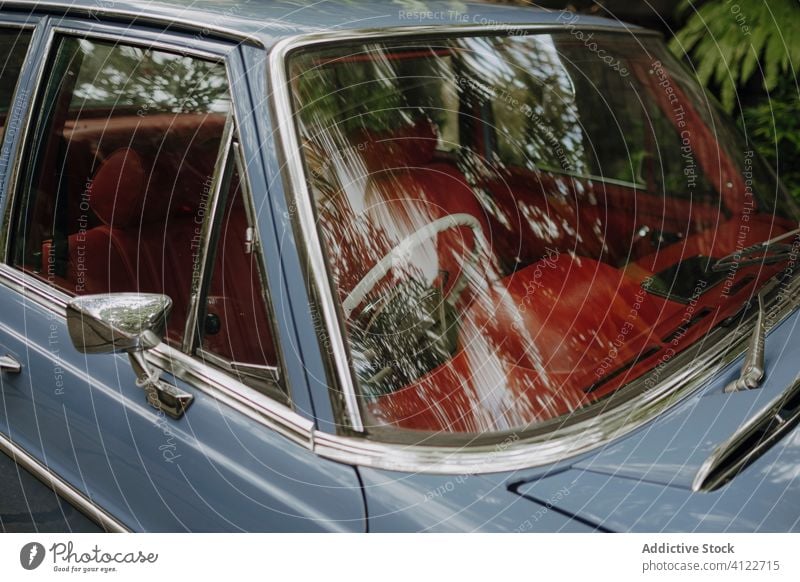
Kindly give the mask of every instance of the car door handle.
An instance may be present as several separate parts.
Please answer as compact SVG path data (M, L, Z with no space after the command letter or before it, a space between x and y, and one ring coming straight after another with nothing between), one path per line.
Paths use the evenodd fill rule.
M5 355L0 357L0 369L4 372L11 373L15 374L20 372L23 366L13 357L9 355Z

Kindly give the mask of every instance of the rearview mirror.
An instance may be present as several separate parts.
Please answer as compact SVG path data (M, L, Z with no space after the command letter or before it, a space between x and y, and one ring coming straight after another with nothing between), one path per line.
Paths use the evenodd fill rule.
M137 385L144 389L149 403L174 418L180 418L193 400L193 396L160 379L159 371L147 362L144 353L160 344L164 336L167 320L172 307L172 301L167 295L142 293L113 293L74 297L67 305L67 326L73 344L80 352L88 354L113 353L126 352L137 377Z

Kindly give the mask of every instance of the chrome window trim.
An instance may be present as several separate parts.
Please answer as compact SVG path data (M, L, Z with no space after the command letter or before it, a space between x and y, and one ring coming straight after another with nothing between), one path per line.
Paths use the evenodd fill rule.
M490 33L499 27L469 26L413 26L409 27L304 34L285 38L274 45L269 54L270 99L277 125L277 144L288 204L297 209L294 227L312 296L320 299L323 318L331 344L330 363L335 371L336 388L344 393L349 423L353 430L363 434L351 436L314 431L314 449L320 456L341 462L390 470L444 474L461 473L484 473L532 468L560 461L592 450L635 430L703 386L722 368L744 353L754 317L733 329L717 329L704 339L712 346L695 358L692 348L675 356L666 366L664 378L648 391L634 392L641 387L637 380L625 387L625 394L634 393L628 400L610 410L565 427L523 438L510 431L505 441L490 445L471 445L460 447L380 442L366 438L344 335L340 307L334 299L333 288L316 226L315 213L305 174L291 99L288 59L293 52L305 48L352 41L362 42L379 39L441 37L478 33ZM782 304L769 329L779 324L800 304L800 277L790 283L794 297ZM661 37L658 32L642 29L622 29L600 25L584 27L588 31ZM564 25L514 25L514 29L535 32L555 32L567 30ZM772 300L767 309L776 308Z
M0 233L0 263L7 263L10 247L10 233L12 229L13 209L16 203L16 193L21 164L26 150L25 145L28 141L28 136L33 116L34 104L38 98L46 65L45 58L38 63L34 65L32 85L17 133L13 160L9 160L9 167L5 180L5 197L2 221L2 229ZM45 55L50 53L54 36L53 32L49 25L49 20L45 17L38 23L31 41L31 49L42 42L42 51ZM20 96L19 84L15 90L12 107L16 105ZM44 40L37 38L46 34ZM30 52L25 59L31 57ZM6 138L4 133L4 144Z
M507 433L505 440L495 444L457 447L416 445L376 441L357 436L334 435L317 431L314 438L315 450L320 456L341 462L389 470L438 474L475 474L530 469L563 461L595 449L634 431L705 386L721 370L745 353L756 318L755 314L733 329L716 329L702 341L710 344L701 357L694 358L692 348L678 354L667 364L666 378L648 390L640 391L647 375L631 383L624 388L626 394L635 393L629 400L587 420L523 439L512 432ZM796 311L800 301L800 275L781 291L789 298L781 300L776 294L779 286L773 282L766 308L771 320L767 325L768 333Z
M211 235L218 227L218 222L223 217L218 207L221 189L232 162L231 151L234 133L233 106L233 98L231 94L231 109L227 117L214 167L214 175L211 190L206 201L206 215L203 221L200 236L200 247L195 263L192 267L191 288L182 344L183 351L187 353L192 352L199 338L199 332L197 328L201 298L206 295L208 286L208 279L213 271L213 265L209 265L209 260L212 244ZM228 81L230 86L230 77Z
M364 428L347 346L343 331L343 317L335 297L316 224L316 216L305 175L291 100L288 60L290 53L305 48L352 41L437 36L457 36L469 33L488 33L505 30L509 27L465 25L461 26L423 25L415 26L313 33L291 36L277 42L269 52L270 100L275 112L278 137L277 144L285 163L280 167L287 187L287 203L297 208L295 232L298 237L313 296L320 299L322 317L330 344L329 364L334 371L337 391L342 394L348 418L346 423L354 432L363 433ZM559 24L515 25L513 29L535 32L562 31L567 27ZM622 33L618 27L595 25L581 28L589 31ZM660 36L657 32L637 28L636 34Z
M248 222L253 231L252 252L255 256L255 261L258 273L258 277L270 326L269 332L271 335L276 352L277 360L275 368L276 382L281 383L283 376L281 371L286 369L283 352L275 322L277 321L272 300L271 300L266 269L265 255L261 240L261 236L258 226L256 205L250 182L250 177L247 171L247 163L243 147L240 140L234 139L233 145L234 151L234 159L239 176L243 199ZM283 385L287 396L291 401L291 391L288 385Z
M147 354L148 361L187 383L191 388L199 390L257 422L310 450L313 446L313 436L314 422L299 415L290 408L271 397L240 382L219 368L204 363L197 358L162 343Z
M79 491L73 487L0 432L0 452L4 453L35 477L46 486L50 488L58 495L107 532L122 533L132 531L121 523Z
M0 262L8 264L11 241L10 234L13 229L14 210L17 203L21 166L26 159L31 146L29 138L34 111L34 105L40 97L43 89L43 78L56 37L60 34L85 38L95 38L106 41L121 41L132 46L160 49L184 56L195 57L222 64L226 70L226 75L230 84L230 69L227 65L227 57L235 51L235 47L222 45L219 52L199 49L188 49L176 39L155 38L141 35L139 30L86 22L87 29L73 24L52 24L46 16L37 24L37 31L42 30L47 36L43 43L42 52L44 56L36 66L33 83L21 127L17 135L17 145L6 181L6 199L0 235ZM35 33L30 46L38 41ZM217 46L212 42L204 41L204 44ZM235 113L232 106L230 117ZM16 91L14 97L16 102L17 96Z
M79 26L67 24L55 24L51 28L55 35L62 35L82 37L88 40L96 39L102 41L106 41L127 46L137 46L143 48L162 50L184 57L195 57L209 61L223 64L224 57L233 50L217 52L195 48L187 49L185 45L180 43L176 40L171 41L160 38L151 40L137 29L122 29L113 26L96 23L92 23L91 28L83 28Z
M274 313L268 291L267 278L264 267L264 257L256 217L255 203L253 197L244 157L243 148L235 131L228 154L230 157L226 163L233 166L230 171L236 170L239 177L239 185L248 224L253 233L252 246L250 253L254 255L256 265L258 280L270 325L269 332L275 346L279 362L275 365L260 365L232 360L203 348L202 336L194 350L195 355L215 366L235 373L237 369L246 370L259 370L264 373L256 375L275 384L280 388L282 364L282 350L279 343L274 342L278 337L273 324L275 320ZM289 398L288 387L285 387L286 397ZM210 286L205 292L205 296L209 294Z

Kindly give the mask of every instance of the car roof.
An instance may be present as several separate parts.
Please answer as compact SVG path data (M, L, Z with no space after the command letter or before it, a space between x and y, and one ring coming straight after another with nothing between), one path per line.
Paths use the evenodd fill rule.
M159 0L146 2L97 0L53 0L35 1L14 0L3 3L3 11L41 12L62 15L66 14L119 19L131 22L147 23L178 30L201 30L207 34L250 40L268 48L286 36L335 30L342 32L381 28L403 28L416 26L483 25L563 24L565 19L558 10L502 5L485 2L466 2L442 0L372 0L368 2L355 2L351 0L281 1L247 0ZM577 27L600 26L624 30L643 30L638 27L599 17L581 14L572 24Z

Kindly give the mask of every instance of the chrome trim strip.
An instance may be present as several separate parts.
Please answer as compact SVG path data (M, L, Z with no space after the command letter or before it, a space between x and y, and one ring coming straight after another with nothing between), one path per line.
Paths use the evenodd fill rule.
M181 56L196 57L203 60L222 63L224 58L218 53L200 49L196 47L188 49L182 44L176 40L171 42L163 39L150 39L145 36L137 36L138 29L121 29L106 25L95 24L89 30L77 26L63 25L53 25L52 29L56 34L79 37L83 39L105 41L112 42L117 45L130 46L160 50Z
M777 439L781 438L787 430L794 428L800 415L800 410L796 411L791 417L778 419L783 404L797 394L800 389L800 375L793 382L788 389L778 395L715 449L703 463L694 478L692 484L692 491L708 491L716 489L719 485L738 472L743 466L759 457L776 443ZM720 474L710 479L711 474L725 461L729 453L733 451L759 429L771 421L776 421L777 425L773 427L772 432L760 441L741 458L733 463Z
M112 2L97 2L95 6L88 7L80 6L67 2L50 1L22 2L12 0L3 2L3 10L9 11L14 10L30 14L53 13L69 17L97 19L98 16L104 18L120 18L136 25L152 25L166 27L167 32L210 32L218 37L239 42L246 42L263 48L264 44L260 38L243 33L235 29L217 25L206 21L192 20L190 16L193 13L189 10L182 12L180 20L166 16L162 16L115 8Z
M22 116L21 125L16 135L16 142L13 160L9 160L9 169L5 183L5 193L6 199L0 234L0 262L4 263L8 262L11 241L9 236L12 229L12 224L17 198L16 194L22 161L25 157L31 122L33 118L34 103L38 100L42 83L43 75L47 65L47 58L42 59L34 65L33 86L26 88L30 91L26 108ZM46 35L43 43L42 52L45 56L51 52L54 34L46 17L39 22L31 40L31 50L43 41L39 36ZM12 108L16 106L19 96L19 86L16 86ZM30 57L30 53L26 55L26 60Z
M0 283L16 291L27 300L31 300L42 307L50 310L61 316L66 317L66 306L71 297L64 292L29 274L16 269L9 265L0 263Z
M71 485L52 472L35 458L14 443L0 432L0 452L7 454L10 458L36 477L40 481L51 489L68 503L73 506L107 532L115 532L120 533L132 531L125 526Z
M278 136L278 147L285 161L281 171L287 185L287 202L298 209L296 234L302 249L313 297L319 297L323 321L328 334L331 363L336 375L337 388L343 395L350 428L355 432L364 433L364 427L344 333L343 319L333 291L316 225L315 214L302 160L302 154L296 130L288 74L288 57L290 52L306 47L351 41L363 41L385 38L438 36L442 37L457 36L469 33L488 33L508 27L467 25L461 26L423 25L415 26L303 34L285 38L275 44L269 52L270 99L274 107ZM567 30L563 24L543 24L515 25L513 29L540 32ZM630 34L630 30L609 26L584 26L581 30ZM637 28L636 35L661 36L656 32Z
M757 316L752 314L747 321L733 330L717 329L703 341L712 347L704 350L702 358L694 358L695 346L675 356L664 373L667 378L646 391L641 391L647 376L634 381L620 391L620 395L633 393L632 397L608 411L550 432L543 432L524 439L510 432L504 441L495 444L458 447L413 445L375 442L361 437L351 437L317 432L315 436L315 451L321 456L340 462L391 470L440 474L473 474L528 469L562 461L599 447L634 431L706 385L723 368L744 354ZM800 303L800 277L785 291L790 298L783 306L778 305L769 329L773 329L795 311Z
M182 346L185 352L191 353L199 336L197 325L201 298L205 295L208 285L208 280L211 276L213 265L208 265L212 250L212 233L217 229L219 220L223 217L218 207L221 190L224 182L229 175L230 169L233 162L231 149L233 140L234 130L233 109L231 105L231 109L227 117L214 167L214 177L208 197L205 201L205 210L206 214L203 221L200 236L200 247L198 253L193 261L192 269L191 286Z
M304 418L286 406L277 402L272 398L239 382L227 374L163 343L146 353L148 361L215 399L225 405L271 429L308 449L313 449L313 432L314 422Z
M279 336L277 332L275 312L270 295L265 259L260 232L258 227L256 206L250 182L244 150L241 142L235 139L233 144L236 167L239 174L240 183L248 224L253 229L252 252L254 256L263 298L270 323L270 333L274 343L278 360L276 367L276 382L280 382L282 379L281 370L286 370L283 353L283 349L278 340ZM288 398L291 398L291 391L288 384L285 388Z
M280 369L275 366L252 364L245 362L232 361L199 347L195 350L195 354L200 360L223 370L240 375L245 375L264 380L279 387Z

